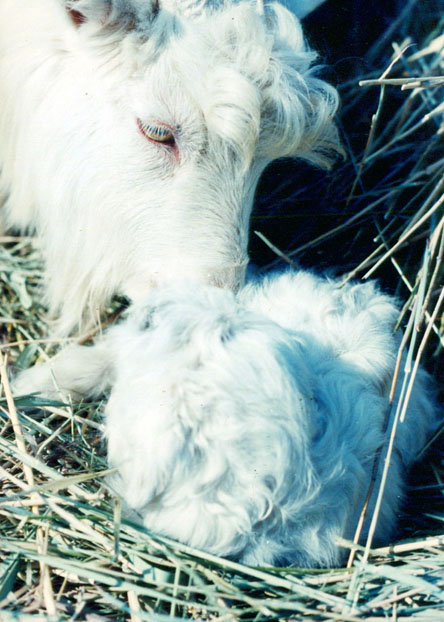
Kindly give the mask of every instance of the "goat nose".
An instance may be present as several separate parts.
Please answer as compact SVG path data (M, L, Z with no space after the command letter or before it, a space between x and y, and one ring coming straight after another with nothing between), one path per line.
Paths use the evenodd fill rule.
M213 269L208 272L208 284L218 287L229 289L237 292L243 285L245 281L245 274L248 260L245 260L244 262L228 265L221 268Z

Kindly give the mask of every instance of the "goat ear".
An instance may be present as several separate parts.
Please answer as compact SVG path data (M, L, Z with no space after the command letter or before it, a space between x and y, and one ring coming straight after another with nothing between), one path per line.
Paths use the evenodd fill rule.
M80 12L73 9L68 9L68 13L73 23L77 26L78 26L84 22L84 17Z
M87 0L69 0L65 2L66 9L73 23L77 26L79 26L83 23L91 20L105 22L111 13L112 7L112 2L104 0L89 1Z
M78 26L86 22L94 22L104 27L117 27L125 29L135 29L143 27L152 22L159 9L159 5L158 0L65 0L66 9L74 24Z

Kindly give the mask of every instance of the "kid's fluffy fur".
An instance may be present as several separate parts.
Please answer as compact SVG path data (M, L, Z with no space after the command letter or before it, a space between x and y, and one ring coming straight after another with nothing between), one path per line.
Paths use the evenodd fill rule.
M231 292L209 287L191 290L181 287L158 291L92 347L73 346L48 363L22 373L15 385L16 394L37 390L58 394L51 377L51 368L59 388L77 398L110 392L105 414L109 464L119 469L112 484L134 516L151 529L207 551L251 564L294 564L304 566L329 566L339 564L342 553L336 542L338 536L352 538L370 481L374 457L386 438L384 425L398 342L392 331L398 312L393 300L379 291L373 283L344 285L302 272L286 272L246 286L236 298ZM378 541L388 541L395 527L407 470L436 425L437 417L428 392L428 377L421 370L414 387L405 422L399 427L376 535Z
M214 10L201 12L200 19L182 14L179 2L138 0L0 0L0 190L7 226L39 233L46 262L47 302L61 334L69 333L82 321L92 321L114 293L123 293L133 300L146 296L151 287L182 277L233 288L242 284L247 260L248 225L256 184L267 163L278 157L295 156L325 167L340 146L332 120L338 103L335 89L316 77L312 67L317 55L308 48L299 21L281 5L266 2L265 14L259 14L255 3L221 1ZM160 144L143 136L143 124L171 128L174 144Z

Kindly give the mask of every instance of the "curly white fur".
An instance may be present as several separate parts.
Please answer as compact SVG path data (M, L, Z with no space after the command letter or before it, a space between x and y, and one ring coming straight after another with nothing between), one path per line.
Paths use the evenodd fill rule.
M59 388L77 397L98 395L111 388L106 414L109 464L119 470L112 483L136 518L151 529L219 555L232 557L250 564L296 564L306 566L336 565L342 558L337 536L352 538L368 487L375 455L384 442L384 425L398 342L392 331L398 312L392 299L378 291L373 283L340 285L305 272L286 272L246 286L236 298L231 292L209 287L198 289L172 288L158 291L147 303L134 309L123 323L112 328L94 347L75 346L64 351L50 363L35 367L18 377L15 387L17 394L32 390L56 393L51 376L51 368ZM406 471L436 425L437 415L428 393L428 377L421 371L415 385L405 423L399 428L376 536L379 541L388 540L396 524Z
M337 91L315 76L312 66L316 56L306 45L299 21L279 4L267 4L263 15L247 0L226 3L195 20L173 11L174 1L159 4L145 0L72 0L70 15L63 0L0 0L0 196L5 197L6 224L25 230L38 230L46 260L46 289L51 315L59 318L58 332L69 333L79 322L94 318L113 293L122 293L133 299L145 297L150 288L180 277L236 288L243 280L247 257L248 222L258 177L271 159L294 155L320 165L328 165L332 151L340 148L332 119L337 105ZM168 145L151 140L140 129L148 124L169 129L173 137Z

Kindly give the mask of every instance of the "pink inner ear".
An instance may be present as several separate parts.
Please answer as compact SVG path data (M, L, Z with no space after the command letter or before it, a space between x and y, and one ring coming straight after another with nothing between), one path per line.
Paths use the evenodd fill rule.
M77 27L85 21L85 16L81 13L80 12L73 9L69 9L68 12L73 22Z

